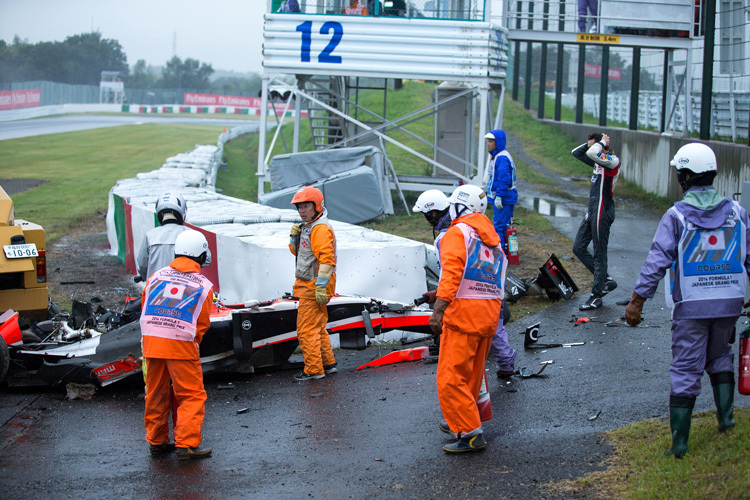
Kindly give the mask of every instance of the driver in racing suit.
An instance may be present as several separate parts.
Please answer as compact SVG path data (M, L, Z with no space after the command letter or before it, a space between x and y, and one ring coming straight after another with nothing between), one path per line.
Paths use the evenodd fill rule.
M608 260L607 251L610 229L615 217L615 209L613 193L619 174L620 160L609 150L610 138L605 134L596 133L590 135L587 142L572 150L572 155L593 169L588 209L579 227L573 246L573 252L594 276L591 293L588 299L578 308L583 311L600 308L603 304L602 297L616 288L618 284L607 274ZM588 249L588 245L593 241L593 256Z
M728 198L721 197L712 186L717 170L716 156L706 144L691 143L681 146L670 164L676 168L684 197L665 213L660 222L626 311L626 321L632 326L639 325L644 301L654 296L658 284L669 269L670 283L665 284L667 305L672 307L672 362L669 369L671 383L669 409L672 445L668 453L680 458L687 453L692 409L701 390L701 381L704 371L708 373L712 385L719 431L724 432L734 427L733 406L735 383L733 368L733 354L730 340L742 308L746 290L746 274L750 276L750 224L746 210Z

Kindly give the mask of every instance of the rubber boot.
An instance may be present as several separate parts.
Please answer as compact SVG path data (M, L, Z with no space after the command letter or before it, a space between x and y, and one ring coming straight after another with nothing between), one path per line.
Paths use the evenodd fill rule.
M723 372L710 375L712 384L719 432L725 432L731 429L735 426L735 422L733 418L734 408L733 404L735 384L734 375L732 372Z
M681 458L688 452L688 443L692 412L696 398L693 396L678 396L670 395L670 425L672 436L672 447L665 453L668 455L673 455L677 458Z

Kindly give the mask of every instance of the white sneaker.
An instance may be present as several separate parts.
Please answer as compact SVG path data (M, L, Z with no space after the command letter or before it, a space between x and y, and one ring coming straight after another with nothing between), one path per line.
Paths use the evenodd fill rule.
M597 27L596 23L593 23L589 31L591 34L597 33Z

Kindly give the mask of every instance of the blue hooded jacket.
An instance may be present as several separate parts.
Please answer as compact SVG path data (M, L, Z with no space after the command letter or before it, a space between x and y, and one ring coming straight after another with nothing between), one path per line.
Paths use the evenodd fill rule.
M518 196L516 186L516 172L515 165L511 156L506 150L506 133L502 130L496 129L489 132L495 137L496 147L491 153L493 160L487 190L487 196L492 199L499 196L502 199L503 205L513 205L517 203Z

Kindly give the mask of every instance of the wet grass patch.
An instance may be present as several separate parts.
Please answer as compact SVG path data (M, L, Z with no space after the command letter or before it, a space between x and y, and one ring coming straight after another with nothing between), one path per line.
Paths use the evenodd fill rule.
M582 495L586 497L650 500L671 500L734 499L747 498L750 490L750 455L747 451L750 447L750 408L735 408L736 427L727 433L718 433L715 412L698 413L693 415L689 441L689 452L680 460L664 453L672 445L668 419L651 419L635 423L607 432L605 436L614 447L614 452L605 464L606 470L589 474L576 480L549 484L545 486L555 496L566 494ZM710 397L705 390L701 397Z

